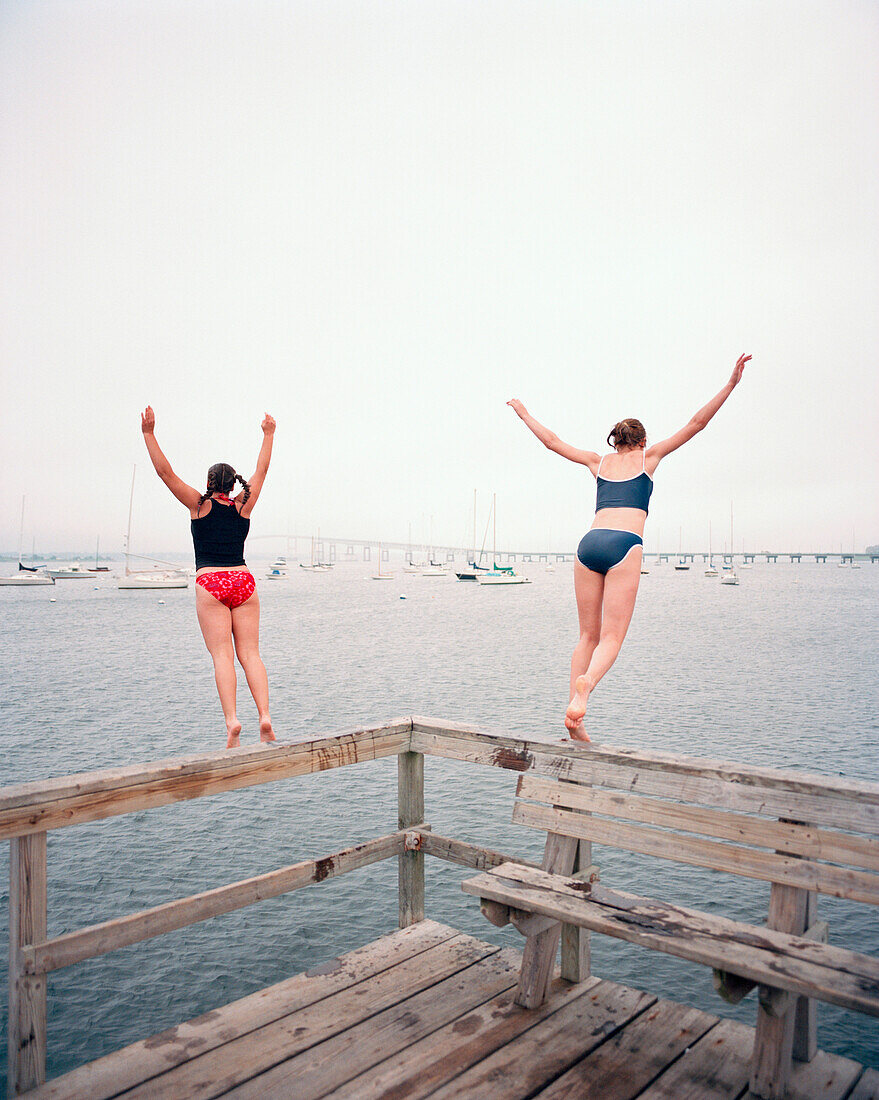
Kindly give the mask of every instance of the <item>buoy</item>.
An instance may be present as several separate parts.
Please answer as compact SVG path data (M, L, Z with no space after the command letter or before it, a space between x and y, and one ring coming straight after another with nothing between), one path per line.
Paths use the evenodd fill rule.
M165 600L159 600L158 603L159 605L163 605L165 604Z

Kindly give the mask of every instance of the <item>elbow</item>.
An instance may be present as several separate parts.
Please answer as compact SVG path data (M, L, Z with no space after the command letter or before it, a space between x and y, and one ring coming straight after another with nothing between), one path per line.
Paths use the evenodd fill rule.
M551 433L547 438L540 440L546 448L552 451L556 451L558 446L559 440L555 434Z
M703 430L706 426L708 422L707 418L702 417L697 415L691 419L690 426L695 434Z

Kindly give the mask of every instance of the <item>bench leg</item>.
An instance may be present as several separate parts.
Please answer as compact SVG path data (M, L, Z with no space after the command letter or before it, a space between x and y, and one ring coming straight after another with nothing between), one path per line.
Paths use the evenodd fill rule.
M543 1003L551 977L560 935L560 924L527 939L523 951L523 959L514 1003L526 1008L535 1008ZM555 874L571 875L577 854L578 839L557 834L549 833L546 840L543 869Z
M804 997L799 997L796 1001L793 1049L793 1058L798 1061L808 1062L812 1060L817 1052L817 1001ZM814 929L817 924L817 893L811 892L807 895L806 910L806 929ZM821 938L826 942L826 934Z
M561 977L575 983L585 980L591 972L590 935L588 930L577 926L564 924L561 931ZM592 862L591 842L580 839L574 864L573 871L578 872L590 866Z
M750 1086L751 1093L763 1100L782 1100L786 1092L790 1074L796 1012L795 1000L781 1015L772 1015L759 1005ZM809 908L809 891L773 883L770 896L768 928L798 935L806 931Z

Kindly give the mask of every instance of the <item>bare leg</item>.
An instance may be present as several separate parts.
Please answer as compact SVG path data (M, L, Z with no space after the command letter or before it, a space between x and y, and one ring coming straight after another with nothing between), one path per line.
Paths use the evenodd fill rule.
M260 608L258 595L255 591L250 598L232 612L232 627L238 659L244 670L248 685L257 707L260 721L260 740L264 742L276 741L269 712L269 697L267 673L259 651L259 620Z
M237 686L232 639L232 618L230 610L200 585L196 585L196 611L206 646L213 660L216 683L225 720L227 735L227 748L237 747L242 724L237 720L236 703L236 692Z
M604 595L600 639L593 652L586 671L576 678L574 698L569 707L569 714L585 713L589 695L615 661L623 644L633 612L640 580L640 571L643 552L640 547L629 553L619 565L609 570L605 577Z
M578 559L574 566L574 579L580 634L578 642L574 649L571 662L570 693L569 698L573 704L575 700L576 681L586 670L600 637L602 600L604 588L604 576L586 568ZM585 712L585 706L579 715L570 715L570 706L565 718L565 724L572 739L590 741L583 727L582 717Z

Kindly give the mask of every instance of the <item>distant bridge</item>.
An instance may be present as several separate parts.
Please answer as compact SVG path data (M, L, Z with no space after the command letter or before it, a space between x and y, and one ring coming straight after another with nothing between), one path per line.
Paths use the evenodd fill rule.
M459 559L467 560L473 556L473 548L436 543L432 546L374 539L361 539L322 536L314 538L314 560L331 562L360 560L369 561L380 546L382 559L387 561L392 551L402 552L406 560L428 558L449 563ZM825 563L879 562L879 552L808 551L746 551L709 554L708 550L683 552L653 551L647 549L644 558L662 561L708 562L711 558L726 562L741 561L746 563L787 561L798 563L804 560ZM496 560L506 562L571 562L574 558L574 552L505 550L497 550ZM287 557L311 556L312 535L251 535L251 543L256 539L287 542ZM483 552L483 558L491 559L491 552Z

